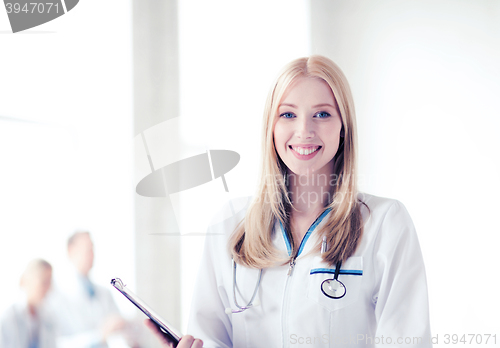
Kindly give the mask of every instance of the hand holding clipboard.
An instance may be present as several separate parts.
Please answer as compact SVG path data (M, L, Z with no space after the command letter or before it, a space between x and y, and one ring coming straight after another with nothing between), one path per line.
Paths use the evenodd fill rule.
M126 288L126 285L122 282L120 278L115 278L111 280L111 284L114 287L128 299L148 317L145 321L146 326L152 331L153 331L164 347L190 348L202 348L203 344L203 340L196 339L189 335L183 336L181 341L182 334L178 330L174 329L170 323L158 315L132 292Z
M147 316L149 317L153 325L157 327L157 332L162 334L167 341L172 343L176 348L182 335L178 330L174 329L170 323L158 315L132 292L131 292L121 280L120 278L115 278L111 280L111 284L114 287L128 299ZM151 328L152 328L150 324L146 324Z

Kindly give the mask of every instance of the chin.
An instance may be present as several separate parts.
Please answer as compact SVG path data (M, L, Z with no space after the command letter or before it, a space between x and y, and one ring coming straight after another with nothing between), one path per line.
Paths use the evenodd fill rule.
M290 169L290 173L293 174L303 176L308 176L310 175L319 173L319 169L315 168L297 168L296 170Z

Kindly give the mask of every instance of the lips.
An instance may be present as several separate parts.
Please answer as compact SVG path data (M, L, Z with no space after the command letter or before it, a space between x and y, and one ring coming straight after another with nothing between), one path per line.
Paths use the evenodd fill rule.
M307 146L298 146L290 145L289 148L294 156L296 158L300 160L309 160L316 156L319 152L319 151L322 147L317 145Z
M312 146L296 146L290 145L289 148L296 153L303 156L307 156L316 152L320 149L321 149L321 146L314 145Z

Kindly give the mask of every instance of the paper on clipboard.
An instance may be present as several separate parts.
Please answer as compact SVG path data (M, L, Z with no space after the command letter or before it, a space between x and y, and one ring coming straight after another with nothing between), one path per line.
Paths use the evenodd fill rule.
M147 305L141 300L132 292L125 285L120 278L115 278L111 280L111 285L117 289L120 292L127 298L138 308L152 320L170 339L174 341L174 345L177 345L182 335L178 330L174 329L170 323L158 315Z

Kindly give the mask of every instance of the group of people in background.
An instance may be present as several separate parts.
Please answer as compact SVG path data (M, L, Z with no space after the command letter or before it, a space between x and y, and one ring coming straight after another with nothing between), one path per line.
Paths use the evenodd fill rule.
M65 274L64 281L51 288L53 270L50 263L42 259L36 259L31 261L21 277L20 285L22 290L22 296L13 304L5 310L0 319L0 347L9 348L96 348L107 347L107 340L112 335L126 332L125 328L127 323L121 316L109 290L92 282L89 277L89 273L92 268L94 260L94 249L90 234L86 232L75 232L67 241L67 250L72 269L69 274ZM124 337L131 347L139 347L132 337Z

